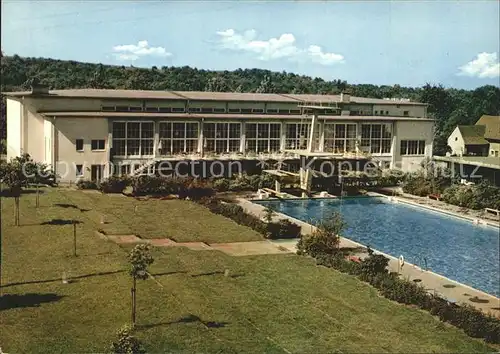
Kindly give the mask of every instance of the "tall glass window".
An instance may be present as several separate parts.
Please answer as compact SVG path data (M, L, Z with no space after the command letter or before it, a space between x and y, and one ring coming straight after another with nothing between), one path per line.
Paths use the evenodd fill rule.
M208 152L214 152L218 153L229 152L237 152L240 150L241 132L241 123L204 123L204 150Z
M311 124L303 123L287 123L286 128L285 149L307 149L307 143L309 136L310 128Z
M324 151L328 152L339 153L350 152L354 152L356 148L357 130L357 124L333 123L326 123L324 126Z
M197 122L159 122L159 150L161 155L174 154L188 152L196 152L198 149L198 140L199 126Z
M126 157L131 156L153 156L154 132L154 122L113 122L113 144L114 154L117 156L122 156Z
M361 145L364 151L369 152L373 154L386 154L391 152L392 130L392 126L389 122L384 124L362 124L361 135Z
M246 151L263 152L275 152L280 150L281 132L281 123L247 123L245 127Z

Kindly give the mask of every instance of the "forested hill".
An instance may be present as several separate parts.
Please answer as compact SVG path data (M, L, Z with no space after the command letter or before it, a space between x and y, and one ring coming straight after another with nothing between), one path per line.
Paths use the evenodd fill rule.
M408 98L430 104L429 111L437 119L438 137L437 152L441 153L443 140L457 124L473 124L483 114L500 115L500 88L493 86L483 86L471 91L454 89L428 84L422 87L381 86L366 84L351 85L344 81L334 79L330 81L286 72L275 72L259 69L240 69L233 71L210 71L187 67L152 67L152 69L86 63L38 58L23 58L15 55L1 57L1 91L29 90L29 79L36 77L41 84L46 84L52 89L89 88L164 90L223 91L273 93L304 93L335 94L347 89L355 96L380 98L389 97ZM2 99L2 120L1 135L5 138L5 114L4 103Z

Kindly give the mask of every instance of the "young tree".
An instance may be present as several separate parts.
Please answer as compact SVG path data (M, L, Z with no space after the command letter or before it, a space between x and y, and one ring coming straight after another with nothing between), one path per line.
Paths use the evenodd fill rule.
M269 207L266 207L264 211L264 219L267 223L271 223L274 215L274 210Z
M112 353L121 354L142 354L146 352L142 347L140 341L131 334L132 328L126 325L121 328L117 333L117 337L118 337L116 341L112 343L111 348Z
M318 222L315 231L308 235L303 235L297 244L297 254L306 254L314 257L325 254L332 255L338 252L340 241L341 232L346 228L346 224L343 219L340 213L335 212L330 216L325 218Z
M146 280L149 276L147 270L148 266L152 264L154 260L150 252L150 246L146 244L138 244L129 254L129 259L131 266L129 273L132 277L133 281L133 286L131 290L132 303L131 314L132 326L135 326L136 318L136 279Z

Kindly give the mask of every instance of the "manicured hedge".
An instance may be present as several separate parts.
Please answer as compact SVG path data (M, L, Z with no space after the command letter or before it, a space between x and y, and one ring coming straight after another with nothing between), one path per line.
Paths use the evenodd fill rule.
M429 294L422 286L415 282L400 278L397 274L387 272L388 259L381 255L372 254L359 263L348 261L340 253L336 255L323 254L315 257L318 264L336 269L342 272L356 276L379 290L381 295L391 300L404 304L417 306L442 320L464 330L467 335L477 338L481 338L490 343L500 344L500 320L469 305L458 305L451 303L440 297L433 294Z
M140 176L135 178L132 183L134 196L155 195L167 195L172 194L179 195L180 199L190 198L188 199L198 200L205 197L209 197L215 194L215 191L209 181L205 180L190 178L176 178L168 177L146 176Z
M241 206L231 203L225 203L213 198L204 198L200 202L212 212L229 218L241 225L249 227L261 234L270 239L299 238L301 233L301 227L285 219L278 222L274 222L266 223L253 215L245 212Z
M132 181L126 176L110 176L110 177L100 182L98 186L102 193L122 193L125 188L130 185Z
M77 181L77 185L76 183L78 189L92 189L96 190L98 187L96 183L97 182L95 182L88 180L81 179Z
M270 188L274 187L275 180L273 176L266 174L251 175L243 174L233 178L217 178L213 179L213 185L215 189L219 192L230 191L255 191L262 188Z

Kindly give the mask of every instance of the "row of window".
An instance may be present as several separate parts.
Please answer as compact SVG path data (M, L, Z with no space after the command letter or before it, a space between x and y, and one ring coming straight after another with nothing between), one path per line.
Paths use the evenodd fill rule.
M248 114L297 114L295 115L301 114L301 109L268 109L264 110L263 108L230 108L226 110L226 108L193 107L189 107L186 112L193 113L223 113ZM186 109L183 107L160 107L150 106L146 107L138 106L102 106L102 111L111 112L143 112L168 113L185 113Z
M154 143L154 122L114 122L113 127L113 142L114 154L118 156L146 156L153 155ZM195 122L159 122L159 135L158 154L163 155L194 152L198 151L199 132L199 124ZM204 129L202 133L203 151L218 152L239 152L241 147L242 123L204 123ZM263 152L270 152L279 151L281 147L281 123L245 123L245 142L244 151ZM337 153L354 152L357 148L358 125L346 123L325 123L324 128L324 151ZM361 144L358 149L375 154L391 153L392 124L361 124ZM286 123L285 128L285 149L306 149L310 132L310 123ZM320 131L316 129L315 145L319 146L320 140Z
M425 151L425 140L402 140L400 146L400 154L403 155L424 155Z
M222 113L245 114L293 114L298 115L302 113L300 109L268 109L264 110L263 108L230 108L226 110L226 108L193 107L189 107L187 112L192 113ZM113 112L138 112L169 113L185 113L186 109L183 107L162 107L148 106L143 108L142 106L120 106L102 106L102 111ZM364 115L368 116L372 115L371 111L364 111L355 110L349 111L351 115ZM334 115L339 114L339 110L326 109L317 113L322 114L327 114ZM389 111L380 110L375 110L373 115L389 115ZM305 109L304 114L311 114L314 112L309 109ZM403 116L409 116L409 111L403 111Z
M385 110L387 111L379 110L381 111L375 110L374 113L376 115L389 115L389 111ZM409 116L409 111L403 111L403 116Z
M103 139L95 139L91 140L91 149L92 151L96 151L105 150L105 140ZM81 152L85 151L84 150L84 139L76 139L75 143L76 151Z
M357 147L357 139L358 133L356 124L342 123L325 123L324 128L324 151L336 153L353 152L357 149L374 154L391 153L392 131L392 124L361 124L361 146ZM114 122L113 127L113 145L115 156L153 156L154 142L154 122ZM159 135L158 154L163 155L194 152L198 151L199 131L199 124L195 122L159 122ZM240 152L241 132L241 123L205 123L203 134L203 147L205 151L221 153L226 152ZM245 128L245 151L262 152L272 152L279 151L281 147L281 123L246 123ZM310 123L286 123L285 128L285 149L306 149L310 130ZM423 155L425 151L425 140L401 140L400 155ZM91 144L91 151L105 150L105 139L92 139ZM84 139L76 139L76 151L84 151ZM319 145L319 128L314 142Z

